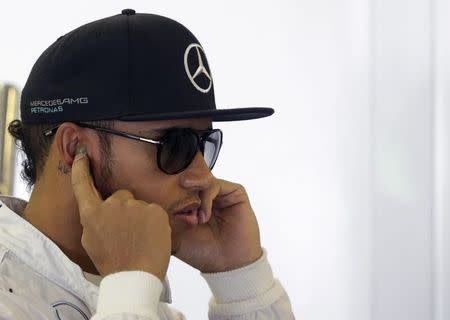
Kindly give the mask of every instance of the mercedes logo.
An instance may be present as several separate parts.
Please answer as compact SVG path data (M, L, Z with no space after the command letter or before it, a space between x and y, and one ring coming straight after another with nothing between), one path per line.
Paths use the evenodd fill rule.
M205 66L203 62L202 56L200 50L204 53L203 48L198 44L190 44L187 48L184 55L184 63L186 72L191 82L197 90L201 91L201 92L205 93L209 92L212 86L212 80L211 76ZM197 56L198 66L193 74L189 68L188 59L189 55L192 49L195 48ZM197 76L204 74L208 80L209 85L205 88L200 86L196 81Z

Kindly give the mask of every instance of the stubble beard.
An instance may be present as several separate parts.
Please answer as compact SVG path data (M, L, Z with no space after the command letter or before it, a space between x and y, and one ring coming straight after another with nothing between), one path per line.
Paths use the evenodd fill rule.
M94 183L103 200L105 200L111 196L114 192L114 187L112 171L112 162L108 153L103 152L101 156L100 174L96 177L94 177ZM93 172L95 171L90 171Z

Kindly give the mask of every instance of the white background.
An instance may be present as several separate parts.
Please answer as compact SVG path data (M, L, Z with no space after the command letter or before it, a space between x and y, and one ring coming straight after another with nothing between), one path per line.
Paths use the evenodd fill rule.
M23 87L31 67L41 52L61 35L84 23L118 13L124 8L131 7L138 11L166 15L186 25L199 39L207 53L215 84L217 107L273 106L277 111L273 117L254 121L217 124L225 133L224 146L215 170L216 176L242 183L248 190L260 224L262 239L275 273L287 290L298 319L387 320L442 320L450 318L449 200L450 120L449 104L450 62L448 35L450 16L448 0L338 0L218 1L79 1L69 2L43 0L1 2L0 7L0 79ZM169 272L175 306L183 311L188 319L205 319L210 292L196 271L173 259ZM22 185L18 184L14 194L27 198Z

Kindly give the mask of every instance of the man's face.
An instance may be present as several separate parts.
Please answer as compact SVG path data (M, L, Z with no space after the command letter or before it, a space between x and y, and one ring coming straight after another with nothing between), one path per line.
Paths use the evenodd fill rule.
M180 210L189 205L199 205L202 191L210 187L214 178L204 160L202 154L198 152L191 164L182 172L174 175L168 175L159 169L157 163L157 149L156 145L112 135L109 135L110 141L110 157L103 160L109 162L100 164L100 174L95 175L97 188L104 197L108 196L118 189L128 189L136 199L160 205L168 212L170 224L172 229L172 254L177 251L185 232L195 227L195 217L189 217L185 214L180 214ZM198 130L203 130L212 128L211 120L206 118L137 122L125 122L117 121L113 129L157 140L163 135L163 129L175 127L186 127Z

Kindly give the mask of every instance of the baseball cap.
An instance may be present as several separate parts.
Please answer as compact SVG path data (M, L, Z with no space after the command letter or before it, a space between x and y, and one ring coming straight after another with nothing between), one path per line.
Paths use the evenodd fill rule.
M246 108L217 109L215 103L213 79L204 50L195 36L183 25L171 19L159 15L138 13L131 9L126 9L120 14L86 24L62 36L43 52L34 65L22 92L21 103L21 118L24 123L54 123L68 121L118 120L129 121L160 120L199 117L211 117L213 121L231 121L261 118L273 114L274 109L258 107Z

